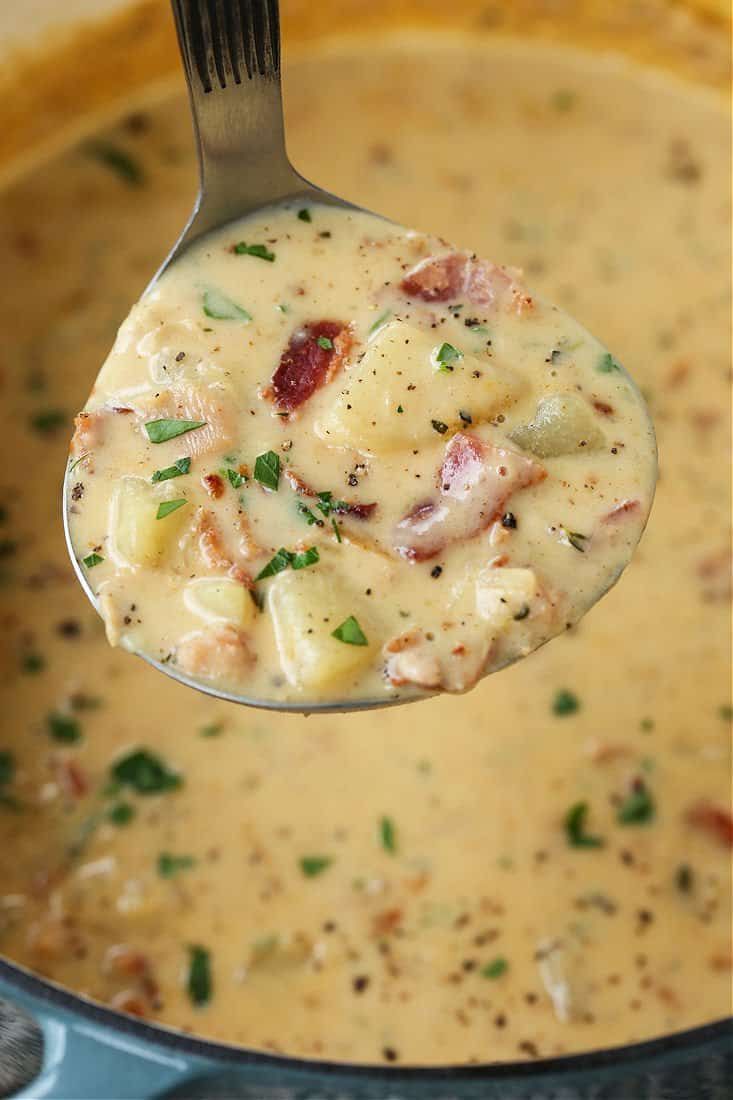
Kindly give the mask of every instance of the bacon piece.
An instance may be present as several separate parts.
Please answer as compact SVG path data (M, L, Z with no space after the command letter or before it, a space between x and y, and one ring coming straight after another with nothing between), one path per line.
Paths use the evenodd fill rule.
M640 503L638 499L630 500L628 498L612 509L601 518L601 523L610 525L615 524L621 521L631 514L636 514L640 508Z
M733 847L733 816L729 810L714 805L705 801L700 801L689 809L685 815L685 820L688 824L706 831L711 837L727 847Z
M224 545L223 536L212 512L201 507L197 512L194 530L198 540L199 550L204 561L210 568L223 571L229 576L248 588L252 588L253 584L250 574L229 555ZM241 539L240 551L247 560L256 556L260 549L251 537L246 517L239 517Z
M376 502L368 503L339 501L332 504L332 512L339 515L348 515L356 519L365 520L370 518L377 506ZM292 489L300 495L313 499L318 498L318 492L314 489L299 475L290 468L284 470L284 474Z
M354 341L350 327L342 322L324 320L316 322L309 322L294 332L267 389L263 393L263 397L272 400L280 411L290 412L298 408L312 396L314 392L327 383L340 368L350 351ZM326 343L325 348L319 341Z
M222 478L217 474L208 474L202 477L202 483L209 496L214 499L218 499L223 495L225 486Z
M188 635L181 640L176 651L177 665L191 676L217 681L234 681L241 682L250 670L255 659L247 644L245 635L234 627L229 625L217 628L199 631Z
M396 551L411 561L425 561L435 556L450 543L476 536L498 519L511 495L520 489L537 484L547 476L544 467L517 452L495 446L467 433L456 433L446 447L443 462L438 473L440 496L436 499L421 502L397 524L394 543Z
M97 410L92 412L81 412L74 419L74 430L70 446L71 453L76 457L83 455L102 444L104 432L104 417L109 414L107 410Z
M487 307L501 307L521 313L532 307L532 298L527 295L521 283L522 272L514 268L501 266L479 258L468 252L453 252L441 257L428 257L411 270L400 284L400 289L411 298L419 298L427 302L438 302L442 303L467 301L476 306Z

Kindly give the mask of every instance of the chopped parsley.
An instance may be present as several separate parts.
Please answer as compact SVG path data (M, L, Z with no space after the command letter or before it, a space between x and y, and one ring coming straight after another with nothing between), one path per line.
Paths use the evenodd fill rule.
M46 722L47 729L51 737L58 742L70 744L78 742L82 737L81 727L77 719L70 715L57 712L52 712L47 715Z
M393 820L387 816L383 816L379 822L379 837L382 848L387 852L391 854L395 854L397 850L397 831Z
M567 112L575 105L577 98L577 94L573 91L568 89L560 88L555 91L551 98L551 103L554 109L560 112Z
M335 518L332 517L331 522L337 542L340 544L342 543L342 538L339 526Z
M235 245L233 251L238 255L247 255L262 259L268 262L274 262L275 258L275 254L267 248L266 244L248 244L242 241Z
M136 815L136 808L128 802L120 801L111 806L108 810L106 815L109 822L117 826L124 826L130 823Z
M396 409L397 414L402 414L404 413L404 409L402 405L398 405Z
M274 451L268 451L256 457L254 471L254 478L266 488L275 491L278 489L280 474L280 458Z
M452 373L456 362L463 358L463 353L456 348L451 343L444 342L440 347L434 350L433 357L434 363L439 371L445 373Z
M677 868L675 874L675 884L677 889L682 893L691 893L694 886L694 873L691 867L687 864L680 864Z
M597 370L602 373L610 373L619 371L622 369L621 365L610 352L605 352L600 358L597 364Z
M324 522L314 514L311 509L302 502L298 502L296 507L298 513L306 522L310 526L316 525L322 527Z
M618 823L622 825L628 825L647 824L655 818L656 809L653 796L642 779L637 779L631 791L618 807L616 818Z
M139 163L132 155L115 144L106 140L96 140L86 143L85 148L86 153L108 168L129 186L140 186L144 181L144 174Z
M316 877L326 870L333 862L332 857L324 856L304 856L299 861L300 868L303 874L308 877Z
M56 409L49 409L40 411L32 415L29 422L32 429L42 435L49 435L53 433L61 427L67 424L68 419L67 415L64 411Z
M346 619L332 632L331 636L344 643L357 646L364 646L368 645L368 640L362 630L356 618L352 615Z
M189 963L186 987L189 998L194 1005L200 1006L206 1004L211 999L213 984L211 969L210 951L199 945L190 945L188 949L189 953Z
M204 292L202 302L203 313L212 319L227 320L239 320L246 323L252 320L252 316L247 310L219 291L211 288Z
M317 343L319 347L325 350L332 350L334 345L332 339L322 335L317 337Z
M297 217L300 220L307 223L311 223L312 219L310 211L308 208L303 208L298 211Z
M8 785L13 780L15 772L15 760L11 752L3 749L0 753L0 787Z
M255 578L255 581L264 580L285 570L289 567L298 570L317 563L320 559L317 548L312 547L302 552L293 552L281 547L273 557Z
M219 736L223 732L224 726L224 722L213 722L205 725L199 730L199 734L201 737L208 738Z
M94 551L82 559L83 564L87 569L92 568L104 561L104 557Z
M121 786L128 786L141 795L155 794L179 788L183 782L181 776L169 769L160 757L146 749L138 749L119 759L113 766L111 770L112 779Z
M156 519L158 520L163 519L180 508L187 503L186 498L179 498L174 500L164 501L159 504L156 514Z
M227 467L220 472L226 477L230 484L235 489L239 489L244 484L246 480L245 476L241 474L235 468Z
M157 858L157 871L160 877L167 878L172 878L181 871L191 869L195 864L195 859L189 855L178 855L168 852L161 852Z
M338 500L334 501L332 492L327 491L317 493L318 503L315 505L325 518L330 517L332 512L347 511L349 506L346 502Z
M502 976L508 970L508 961L502 956L498 956L484 965L479 972L480 976L486 979L494 980Z
M589 807L587 802L579 802L570 807L564 819L564 826L567 840L570 847L587 848L595 848L602 847L604 842L601 837L587 833L585 828Z
M580 708L580 702L577 696L572 692L566 689L559 689L553 699L552 708L553 713L557 716L566 716L576 713Z
M163 443L184 434L205 426L206 422L193 421L163 418L145 423L146 432L151 443L156 444Z
M34 675L42 671L45 666L45 659L41 654L31 651L24 654L21 659L21 669L25 674Z
M563 541L579 552L584 553L586 548L584 544L588 540L589 536L576 532L571 531L561 525L560 529L562 533L562 541Z
M718 710L719 717L724 721L729 722L733 722L733 706L730 704L722 704Z
M190 473L191 463L191 457L181 457L171 466L154 471L151 480L154 483L162 482L174 478Z
M372 338L389 320L392 315L392 310L386 310L373 322L368 331L368 339Z
M440 434L445 434L448 430L448 425L441 421L435 419L431 419L431 424L434 430Z

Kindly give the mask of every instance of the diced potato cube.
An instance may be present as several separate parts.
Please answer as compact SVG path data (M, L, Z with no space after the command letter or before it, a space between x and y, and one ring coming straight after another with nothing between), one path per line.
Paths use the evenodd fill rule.
M433 421L455 428L491 418L515 401L521 388L521 379L511 371L481 360L459 348L460 356L443 356L444 371L438 368L442 342L433 332L422 330L400 321L393 321L383 327L369 343L361 360L342 373L338 383L328 389L335 394L316 421L316 432L327 443L374 453L415 444L434 438Z
M532 570L523 568L502 568L486 567L479 572L475 584L476 608L481 618L489 622L493 631L499 632L506 628L513 619L525 617L529 612L532 602L539 595L536 575Z
M302 689L324 690L337 687L344 681L353 677L374 659L379 643L373 620L362 597L355 594L348 584L322 562L319 566L281 573L269 584L268 603L283 671L292 685ZM368 641L366 645L348 644L333 637L332 632L351 616L355 617Z
M140 477L123 477L116 487L110 505L110 534L112 554L117 562L124 565L154 567L159 564L165 552L177 536L186 518L189 506L184 505L162 519L157 519L158 508L161 503L174 498L176 494L167 486L155 486Z
M555 457L584 450L596 449L603 445L604 437L586 401L577 394L558 394L543 399L539 403L533 419L528 424L519 426L510 433L510 438L522 448L541 458Z
M229 623L242 629L252 624L256 614L255 604L246 588L235 580L224 577L209 577L193 580L186 585L183 595L185 605L190 612L208 622Z

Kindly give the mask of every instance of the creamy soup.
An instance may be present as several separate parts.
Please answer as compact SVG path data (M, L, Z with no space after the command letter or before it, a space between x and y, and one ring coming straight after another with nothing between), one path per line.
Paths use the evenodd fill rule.
M303 702L392 699L438 690L461 691L573 625L621 573L646 521L656 474L654 440L643 400L616 359L564 312L530 296L517 273L367 213L317 203L269 208L229 226L192 248L163 276L126 320L75 428L68 477L68 506L76 555L98 599L110 641L149 655L166 667L249 697Z
M728 125L716 99L611 59L548 48L416 35L384 41L343 41L290 64L286 91L293 161L317 182L396 219L524 268L531 287L582 320L639 380L658 430L661 477L647 533L622 581L575 629L467 694L348 717L272 716L218 703L105 646L102 623L75 582L61 532L59 485L72 423L132 301L138 297L190 209L196 179L184 98L162 102L36 171L3 195L0 234L14 268L2 294L4 434L2 557L3 591L0 849L0 949L5 955L81 993L166 1025L275 1052L402 1064L528 1058L626 1043L727 1015L731 992L730 916L728 502ZM579 571L587 558L560 545Z

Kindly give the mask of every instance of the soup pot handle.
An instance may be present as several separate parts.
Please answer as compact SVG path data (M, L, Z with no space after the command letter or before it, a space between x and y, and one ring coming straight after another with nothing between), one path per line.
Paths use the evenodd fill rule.
M19 988L15 982L5 982L0 971L0 1096L21 1100L96 1100L103 1096L115 1095L130 1100L154 1100L211 1070L214 1063L176 1047L174 1043L149 1042L138 1034L138 1029L116 1014L114 1022L108 1019L110 1011L89 1006L84 1013L68 1008L41 993L31 993ZM78 1007L80 999L61 993L66 996Z

